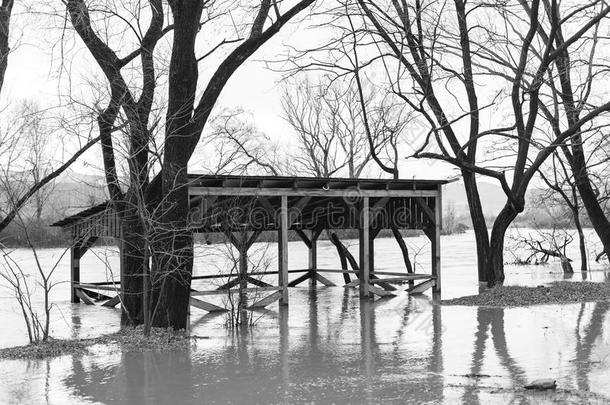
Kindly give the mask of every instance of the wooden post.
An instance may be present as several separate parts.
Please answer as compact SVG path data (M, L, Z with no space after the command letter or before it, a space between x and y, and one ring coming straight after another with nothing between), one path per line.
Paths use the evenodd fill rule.
M71 269L70 273L71 289L71 303L77 303L81 301L77 294L77 290L74 288L74 284L80 282L80 250L77 243L71 247L70 252L70 263Z
M246 292L248 280L247 281L248 263L248 257L247 253L248 249L247 244L247 232L243 231L240 245L236 247L239 253L239 272L238 276L239 284L239 304L240 310L245 309L248 305ZM245 320L244 317L240 319Z
M316 231L312 229L311 234L308 261L308 267L311 273L310 282L310 287L315 287L317 283L316 275L317 271L316 272L317 266L317 243L318 235L316 235Z
M281 305L288 305L288 211L287 196L282 194L281 198L280 219L278 234L278 283L282 290L282 295L279 301Z
M369 272L371 276L374 274L374 255L375 237L375 233L371 232L369 236Z
M362 205L360 213L359 246L360 258L360 281L359 285L360 289L360 298L369 298L370 294L369 286L370 276L370 240L369 236L370 230L369 205L369 197L363 197Z
M431 255L432 275L436 276L436 281L432 291L435 293L440 293L441 289L441 258L440 241L442 222L442 210L441 189L441 185L438 188L438 195L434 198L435 206L434 212L435 214L435 221L434 232L431 238Z

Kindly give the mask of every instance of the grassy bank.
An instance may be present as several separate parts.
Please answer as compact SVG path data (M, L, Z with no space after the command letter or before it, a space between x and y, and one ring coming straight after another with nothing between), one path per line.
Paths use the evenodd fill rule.
M163 351L183 349L191 345L193 341L202 337L192 336L183 331L174 331L169 329L153 328L149 337L144 336L141 328L127 328L118 332L94 338L65 340L53 339L36 344L0 349L0 359L39 359L67 355L83 355L88 353L90 348L95 345L113 345L123 352L144 351Z
M489 289L477 295L462 297L440 301L444 305L488 306L499 307L524 306L546 304L562 304L584 302L591 302L606 301L610 300L610 283L557 281L547 286L529 287L506 286Z

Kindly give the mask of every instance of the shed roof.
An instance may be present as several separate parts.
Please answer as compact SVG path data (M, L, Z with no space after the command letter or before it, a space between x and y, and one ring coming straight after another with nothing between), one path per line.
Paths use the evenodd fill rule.
M188 174L189 187L206 189L259 190L315 191L322 193L331 192L335 193L350 192L354 190L371 191L388 190L386 191L427 190L436 190L438 186L457 180L457 178L447 179L399 179L337 178L304 177L298 176L256 176ZM106 201L58 221L50 225L64 227L104 211L111 205L110 201Z

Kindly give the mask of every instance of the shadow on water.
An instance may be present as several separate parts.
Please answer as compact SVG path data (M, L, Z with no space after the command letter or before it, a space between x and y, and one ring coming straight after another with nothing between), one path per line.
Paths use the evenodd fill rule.
M533 403L553 399L550 392L541 397L525 393L521 388L530 379L544 377L541 373L553 362L555 376L566 389L595 392L608 396L610 389L600 382L610 369L610 343L604 334L610 303L539 307L535 309L444 307L428 297L400 296L390 300L360 300L356 289L320 288L312 291L301 289L291 291L291 305L258 312L258 323L252 328L228 332L222 316L194 313L191 325L193 334L210 338L198 340L188 349L169 352L123 352L103 347L93 349L92 354L38 362L22 362L24 367L9 368L31 376L30 384L42 383L46 386L28 391L27 403L55 402L60 392L66 392L67 398L81 402L124 403L172 403L176 404L223 403L253 404L258 403L453 403L476 404L499 403ZM14 390L5 382L0 384L0 404ZM553 334L539 326L543 317L551 325ZM0 377L4 378L9 371L0 364ZM72 319L76 329L81 321L76 314Z

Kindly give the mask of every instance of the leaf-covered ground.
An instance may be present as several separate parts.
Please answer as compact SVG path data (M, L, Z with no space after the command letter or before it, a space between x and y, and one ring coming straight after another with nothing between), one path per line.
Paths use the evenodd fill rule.
M610 283L584 282L559 281L554 282L547 286L529 287L511 286L505 286L488 289L477 295L461 297L442 301L443 305L491 306L498 307L523 306L546 304L558 304L610 300Z
M190 336L184 331L174 331L170 329L152 328L150 336L144 337L141 328L126 328L118 332L94 338L66 340L50 339L44 342L22 346L0 349L0 359L39 359L64 355L86 354L91 346L100 344L107 345L115 345L119 350L128 352L139 351L160 351L182 349L192 345L193 339L200 338Z

